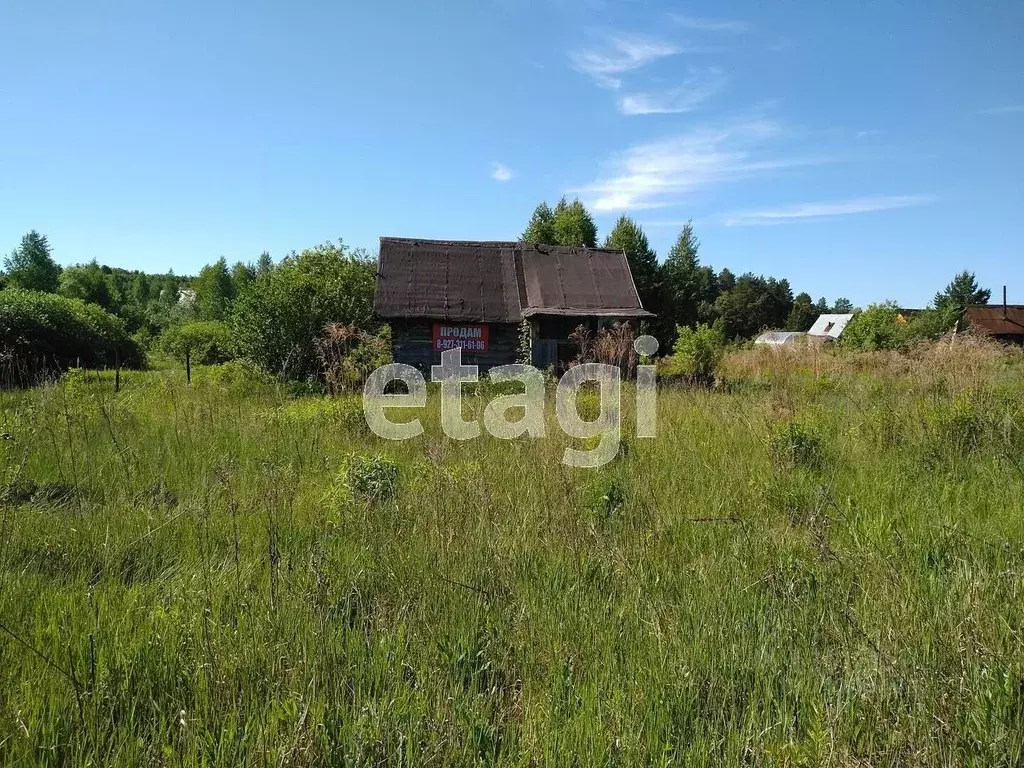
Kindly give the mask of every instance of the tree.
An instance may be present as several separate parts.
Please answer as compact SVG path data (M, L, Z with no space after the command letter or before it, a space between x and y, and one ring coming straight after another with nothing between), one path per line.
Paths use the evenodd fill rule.
M718 295L714 305L714 312L721 321L727 338L732 339L750 337L763 330L781 328L786 324L793 307L792 291L787 280L778 280L748 273L739 278L732 289Z
M235 296L235 285L228 270L225 258L221 257L218 261L203 268L192 285L196 295L195 300L196 312L200 318L208 320L222 320L226 318L232 302Z
M251 265L239 261L234 264L231 270L231 278L233 286L234 296L238 296L256 277L256 269Z
M554 244L571 247L584 247L593 248L597 247L597 227L591 215L577 198L571 204L563 197L556 206L553 216L552 229Z
M258 277L236 301L231 315L232 343L238 353L269 372L296 379L303 379L316 373L317 363L315 343L329 322L354 324L361 329L374 331L373 301L378 264L365 251L349 249L341 242L324 244L287 257L271 271Z
M107 275L95 260L86 265L77 265L69 267L62 272L59 278L59 291L61 295L101 306L105 309L111 309L112 300L108 274Z
M50 246L46 237L33 230L23 237L20 244L5 261L5 268L7 272L7 283L12 286L32 290L53 293L57 291L61 269L52 257Z
M806 293L799 293L794 300L793 305L785 325L786 330L791 331L805 332L809 330L820 313L817 310L810 295Z
M622 215L604 242L604 247L619 250L625 253L641 301L647 310L654 310L658 303L659 269L656 253L650 248L648 240L641 227L632 218Z
M818 314L825 314L830 312L830 305L825 297L821 297L815 304L815 309Z
M233 358L230 340L230 327L222 321L197 321L173 325L162 334L159 340L160 348L167 354L184 363L187 359L191 364L204 365L211 365L223 363Z
M687 223L680 232L661 269L662 274L663 296L662 310L665 315L664 321L670 322L675 326L693 326L701 317L703 307L714 302L718 289L716 278L711 267L701 266L699 256L700 240L696 237L691 221Z
M848 298L841 297L837 298L832 308L832 313L847 314L854 312L854 305Z
M908 340L907 325L900 317L898 308L890 302L879 304L872 304L865 310L855 315L845 328L841 338L841 344L850 349L865 351L881 349L897 349L905 346Z
M723 268L717 277L717 291L720 293L730 290L736 285L736 276L727 268Z
M535 209L529 221L526 229L521 236L522 241L535 244L555 244L554 223L554 213L546 202L542 202Z
M265 251L260 254L260 255L257 261L256 270L256 277L261 276L271 271L274 267L274 263L269 252Z
M987 304L991 296L991 291L987 289L980 289L974 273L964 270L956 275L943 291L937 293L933 300L933 305L936 309L949 310L958 319L962 316L967 307L973 304Z

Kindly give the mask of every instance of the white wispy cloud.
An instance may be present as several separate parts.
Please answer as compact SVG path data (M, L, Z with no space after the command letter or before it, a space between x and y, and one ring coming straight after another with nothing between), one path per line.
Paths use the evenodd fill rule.
M620 75L639 68L653 61L680 53L683 49L671 43L640 35L621 35L610 37L601 48L592 47L570 53L570 59L575 69L591 77L601 87L616 89L620 88L622 83Z
M1002 115L1009 114L1024 113L1024 104L1019 105L1007 105L979 110L979 114L984 115Z
M764 152L767 144L783 135L782 127L775 121L756 119L715 128L699 128L678 136L629 148L610 162L610 174L588 185L569 191L583 196L593 209L600 212L657 208L679 203L681 196L711 185L785 168L830 162L831 158L817 157L772 158Z
M506 182L512 179L515 175L513 171L501 162L493 162L491 165L491 178L499 182Z
M723 223L727 226L748 226L825 217L833 217L900 209L928 204L935 201L934 196L922 195L901 195L899 196L886 196L864 197L841 201L819 202L805 203L783 208L741 212L724 216Z
M672 19L680 27L697 31L743 33L750 31L750 25L744 22L732 20L700 18L682 15L673 14Z
M680 86L657 92L643 92L626 95L619 101L619 110L626 115L662 114L691 112L699 108L701 104L724 89L727 79L726 75L719 68L712 68L705 71L691 70L689 75Z

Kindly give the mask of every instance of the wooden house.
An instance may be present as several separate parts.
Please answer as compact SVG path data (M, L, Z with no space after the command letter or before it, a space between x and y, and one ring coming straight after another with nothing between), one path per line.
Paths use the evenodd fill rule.
M564 366L577 353L568 336L581 324L595 332L612 323L634 322L653 315L642 307L626 258L622 251L500 242L441 241L381 237L375 311L391 324L395 361L425 369L440 362L441 351L457 346L463 349L463 362L486 368L518 362L525 347L534 366Z

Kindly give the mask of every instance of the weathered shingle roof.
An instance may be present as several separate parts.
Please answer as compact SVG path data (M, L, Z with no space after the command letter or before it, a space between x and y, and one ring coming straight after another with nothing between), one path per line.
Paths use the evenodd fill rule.
M546 314L576 316L648 317L653 315L642 308L624 252L608 249L581 249L541 245L521 244L517 250L525 287L522 315Z
M518 283L514 261L515 243L487 242L454 242L381 238L375 305L375 311L385 318L408 318L423 317L465 322L519 322L521 318Z
M974 305L966 308L966 317L971 327L977 331L993 335L1006 336L1019 336L1024 337L1024 305L1006 305L1004 315L1004 307L1001 303L992 305Z
M384 318L427 318L466 322L520 322L522 318L540 314L576 316L650 317L640 302L625 256L621 251L536 245L512 242L474 242L381 238L375 311Z

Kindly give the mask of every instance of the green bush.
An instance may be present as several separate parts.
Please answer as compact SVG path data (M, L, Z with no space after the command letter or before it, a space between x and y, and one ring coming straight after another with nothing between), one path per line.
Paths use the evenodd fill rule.
M204 365L213 365L223 363L233 359L230 328L226 323L219 321L197 321L169 327L160 337L159 344L163 352L183 363L189 354L191 364Z
M375 286L376 262L364 253L328 243L287 257L274 269L260 276L247 287L235 302L231 324L234 345L239 354L273 374L300 380L319 374L316 341L329 323L354 324L363 329L374 327L373 300Z
M893 303L871 304L867 309L855 315L845 328L841 337L841 343L846 348L859 351L869 351L883 349L900 349L910 341L906 322L902 320L897 307Z
M122 366L128 368L141 368L146 359L137 342L128 335L121 320L95 305L57 295L14 288L0 290L0 354L8 362L38 370L64 369L79 366L92 368Z
M717 372L725 352L725 338L718 328L699 323L696 328L686 327L677 327L677 335L673 353L663 367L664 373L670 376L681 376L694 385L709 386L714 383Z
M353 498L369 502L387 501L396 495L398 486L398 465L392 460L383 456L370 456L350 455L347 461L345 471L345 484Z

